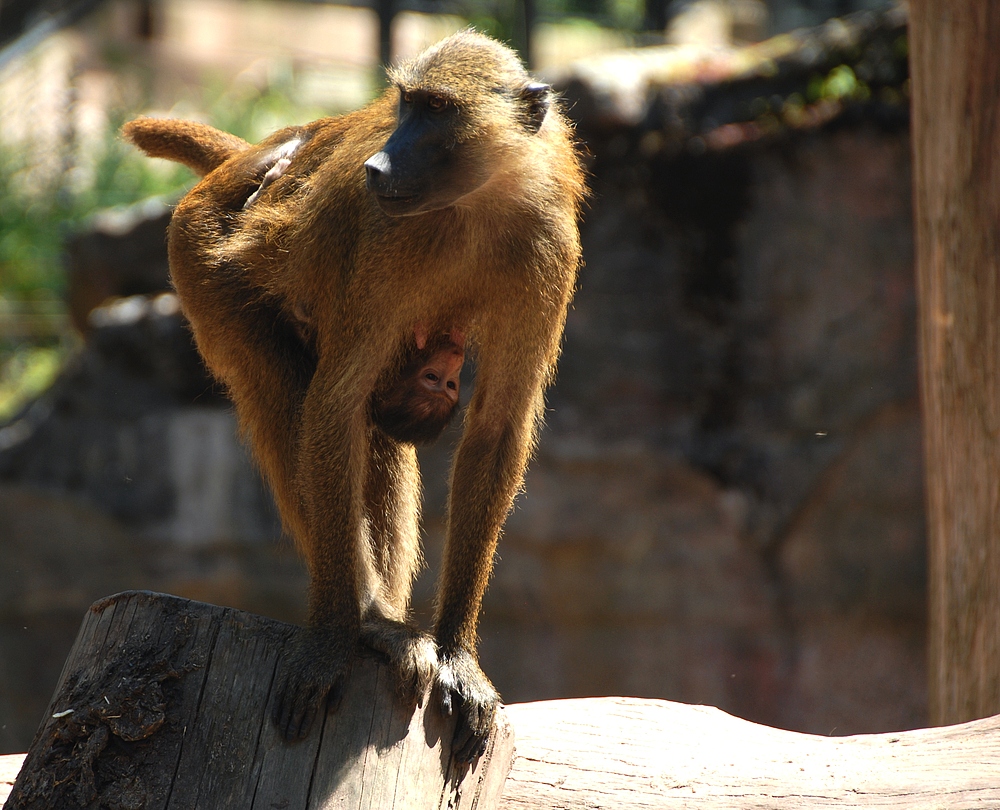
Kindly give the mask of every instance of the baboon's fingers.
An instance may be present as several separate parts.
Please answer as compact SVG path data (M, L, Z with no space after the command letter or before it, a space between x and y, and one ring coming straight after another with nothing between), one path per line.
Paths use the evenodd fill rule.
M293 684L287 680L279 686L272 715L272 719L282 737L289 742L304 738L308 733L315 719L317 704L321 701L323 696L313 684Z
M381 654L396 674L399 691L406 700L414 701L422 707L425 694L433 683L437 670L437 648L432 637L416 628L400 622L373 615L362 622L361 641Z
M281 662L272 715L272 719L281 735L289 742L307 737L321 708L337 709L343 695L354 648L338 642L337 638L323 633L317 634L306 631L295 641L288 657Z
M459 717L456 727L452 745L455 759L463 763L471 763L485 752L490 732L489 728L483 733L477 732L463 713Z
M483 673L473 655L463 650L456 653L442 656L439 666L437 684L442 711L448 717L457 711L458 716L453 741L453 753L459 762L470 762L483 753L494 724L495 714L499 701L499 695Z

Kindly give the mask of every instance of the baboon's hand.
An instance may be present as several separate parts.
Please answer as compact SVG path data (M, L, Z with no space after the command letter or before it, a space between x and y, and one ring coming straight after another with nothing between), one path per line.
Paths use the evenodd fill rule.
M361 641L384 656L396 674L399 693L404 699L422 706L424 697L432 684L438 669L437 648L433 637L402 622L390 620L377 615L369 615L362 620Z
M339 634L307 628L299 634L286 658L279 663L277 683L272 711L272 719L280 734L289 742L304 738L309 732L319 711L328 707L336 709L339 704L352 660L356 652L356 642Z
M440 654L436 686L438 690L442 711L449 716L457 710L458 716L453 743L453 753L460 762L471 762L483 753L494 724L496 709L499 702L499 695L480 667L474 655L464 650Z

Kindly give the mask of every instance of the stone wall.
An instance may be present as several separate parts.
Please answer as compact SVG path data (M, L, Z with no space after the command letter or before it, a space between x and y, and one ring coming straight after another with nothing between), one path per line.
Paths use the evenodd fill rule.
M502 540L481 626L483 664L508 702L607 693L709 703L748 718L798 730L842 734L914 727L924 723L924 526L916 379L908 137L905 131L859 122L718 152L658 153L641 131L618 131L591 140L592 196L582 226L586 263L567 326L564 354L536 459ZM231 414L197 367L169 299L132 299L101 313L82 357L22 418L0 429L0 528L6 561L0 573L0 752L26 748L86 604L117 589L147 587L299 620L305 579L236 436ZM427 623L440 553L451 433L423 456L428 569L416 585L417 614Z
M805 731L844 734L919 726L925 715L924 608L925 576L920 431L917 407L908 137L861 124L731 152L697 157L642 157L641 142L621 144L619 157L600 151L593 167L593 200L583 228L586 264L569 322L559 380L551 396L548 425L523 496L507 527L482 626L484 662L508 700L614 693L710 703L754 720Z

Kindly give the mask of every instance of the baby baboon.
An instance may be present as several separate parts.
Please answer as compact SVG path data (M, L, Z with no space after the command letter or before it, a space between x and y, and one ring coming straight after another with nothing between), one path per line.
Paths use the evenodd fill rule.
M169 247L173 279L208 367L227 385L245 434L274 492L285 525L305 555L311 574L308 624L278 675L273 717L288 739L306 735L323 701L336 700L360 639L387 655L406 694L419 697L431 683L442 710L460 714L454 744L457 757L468 761L484 748L499 697L478 664L476 628L499 533L523 477L541 418L544 388L551 382L580 259L577 219L585 182L571 132L549 88L532 80L510 48L466 30L446 39L390 73L390 89L359 112L284 129L254 147L203 125L141 118L126 126L125 134L149 154L182 161L207 176L177 205L170 228ZM414 446L374 426L371 399L381 383L402 372L415 324L431 336L460 332L476 359L476 379L451 477L448 531L433 631L427 635L408 622L411 583L420 559L418 539L419 483Z
M385 384L377 388L372 401L372 422L389 436L398 441L419 445L428 444L437 439L451 421L458 407L460 391L460 373L464 360L464 337L454 329L451 334L437 336L429 341L418 339L410 357L400 371L391 375Z

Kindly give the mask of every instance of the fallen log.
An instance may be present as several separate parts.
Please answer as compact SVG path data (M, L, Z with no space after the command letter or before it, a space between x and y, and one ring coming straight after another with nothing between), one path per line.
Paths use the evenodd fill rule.
M714 708L658 700L615 697L548 701L510 705L490 753L449 793L440 786L456 784L442 756L441 739L449 739L447 725L434 711L407 713L383 680L373 701L354 691L328 719L321 740L308 739L300 749L273 739L258 695L245 686L274 664L273 646L295 630L283 624L238 612L154 595L126 594L95 606L115 604L118 618L95 625L92 636L108 635L101 654L111 653L116 624L134 626L136 612L151 609L142 600L182 608L170 618L161 609L156 643L171 639L170 623L205 633L198 609L229 617L215 638L213 660L186 675L141 664L145 682L169 690L199 672L200 710L181 736L188 741L176 755L178 792L167 804L150 802L143 807L267 807L279 788L298 798L313 790L310 806L393 807L386 799L389 779L398 797L409 791L426 799L430 783L438 786L428 806L553 810L704 808L708 810L735 808L937 808L1000 807L1000 715L955 726L892 733L833 738L773 729L736 718ZM136 753L163 734L159 751L173 750L169 719L144 738L138 730L157 724L146 713L159 703L139 700L133 717L118 729L140 737L131 743L120 735L95 758L92 772L100 778L109 747ZM367 710L368 729L332 751L338 723L357 726L361 710ZM236 740L241 716L260 711L260 739ZM0 757L0 801L23 756ZM66 761L51 757L40 764L26 761L20 779L33 768L56 776ZM38 737L52 740L52 714L60 714L59 691ZM354 792L316 793L337 781L335 770ZM513 768L503 784L513 738L508 721L518 736ZM64 734L64 742L93 746L90 735ZM165 716L173 716L170 700L184 696L182 688L166 695ZM301 761L303 750L316 759L315 773ZM214 693L227 696L225 706L216 706L206 697ZM256 795L233 790L254 779ZM60 683L72 680L71 655ZM248 643L254 648L237 657L232 650ZM137 756L133 775L149 763ZM114 712L95 715L125 721ZM300 800L285 807L306 807ZM383 671L370 661L374 674Z
M834 738L780 730L741 720L715 708L644 699L608 697L508 705L507 712L516 734L518 751L499 806L505 810L551 808L555 810L632 810L686 808L693 810L836 808L896 808L903 810L1000 807L1000 715L950 727Z
M956 726L895 733L833 738L776 730L741 720L709 707L617 697L548 701L509 705L506 710L517 735L517 753L499 805L502 810L612 808L623 810L702 808L709 810L768 808L934 808L938 810L1000 806L1000 715ZM24 755L0 756L0 803L16 772Z
M0 808L2 808L9 794L14 781L22 765L25 755L23 754L10 754L8 755L0 755Z

